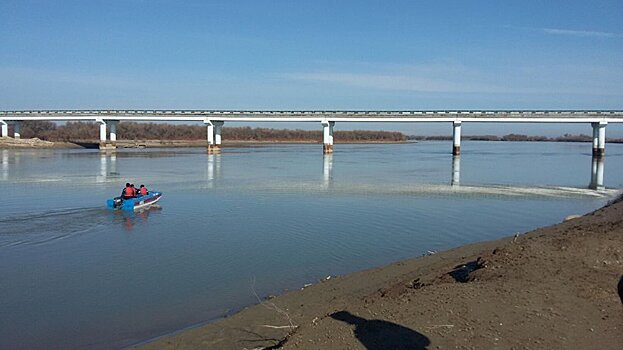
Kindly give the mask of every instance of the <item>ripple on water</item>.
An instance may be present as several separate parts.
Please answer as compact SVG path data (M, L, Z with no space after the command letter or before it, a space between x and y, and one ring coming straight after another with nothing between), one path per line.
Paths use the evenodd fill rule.
M0 234L0 248L24 245L37 245L55 242L61 240L71 238L89 231L98 226L104 225L109 219L110 211L99 208L65 208L46 211L19 216L11 216L0 219L0 227L4 227Z

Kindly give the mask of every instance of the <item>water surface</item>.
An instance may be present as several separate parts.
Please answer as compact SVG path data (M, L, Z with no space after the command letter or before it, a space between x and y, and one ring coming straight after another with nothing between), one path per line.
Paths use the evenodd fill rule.
M212 320L255 302L251 283L260 296L282 292L330 275L339 275L476 241L489 240L561 221L566 215L586 213L603 205L623 184L623 146L609 144L606 163L592 163L589 143L560 143L464 142L461 158L452 158L448 141L388 145L336 145L333 156L322 156L321 145L278 145L248 148L225 148L221 155L207 155L204 149L120 150L112 155L91 150L0 150L0 348L119 348L198 323ZM160 207L138 213L113 212L104 208L105 200L119 193L126 181L165 192Z

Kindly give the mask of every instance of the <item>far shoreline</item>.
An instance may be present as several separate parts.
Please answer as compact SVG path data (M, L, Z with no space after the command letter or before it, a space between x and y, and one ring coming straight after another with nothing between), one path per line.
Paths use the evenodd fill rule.
M60 141L48 141L35 138L27 138L15 139L8 137L0 137L0 149L77 149L81 148L88 149L99 149L99 141L94 139L86 140ZM194 148L207 146L207 140L122 140L116 141L117 149L148 148ZM246 147L276 145L288 145L315 144L322 145L321 141L313 140L223 140L222 145L228 147ZM349 144L353 145L362 144L403 144L433 142L447 142L453 139L445 137L425 137L413 138L402 141L371 140L355 141L344 141L336 140L334 144ZM520 140L496 139L486 139L479 136L466 136L462 142L507 142L530 143L546 142L549 143L589 143L592 141L580 140L538 139ZM616 144L623 143L621 139L612 139L605 142L609 144Z

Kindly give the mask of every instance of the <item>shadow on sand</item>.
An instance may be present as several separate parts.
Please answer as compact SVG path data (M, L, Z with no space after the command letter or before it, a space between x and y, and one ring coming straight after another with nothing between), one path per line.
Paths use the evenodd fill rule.
M334 319L356 326L354 333L357 338L365 347L368 350L401 349L411 349L415 350L422 349L426 349L430 342L429 338L418 332L391 322L380 320L367 320L352 314L346 311L340 311L329 315Z

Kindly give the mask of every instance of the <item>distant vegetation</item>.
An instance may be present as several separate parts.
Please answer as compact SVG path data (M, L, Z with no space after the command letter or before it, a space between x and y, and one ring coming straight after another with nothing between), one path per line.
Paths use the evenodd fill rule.
M509 134L504 136L488 135L475 135L471 136L467 135L462 135L462 140L485 141L534 141L557 142L592 142L592 136L582 134L578 135L565 134L562 136L556 137L536 136L532 136L520 134ZM413 135L408 137L411 140L425 141L426 140L430 141L435 140L452 140L452 136L419 136ZM623 143L623 139L619 138L607 138L607 142L612 143Z
M118 139L123 140L207 140L207 134L206 126L194 125L123 122L118 125L117 131ZM71 122L61 125L46 121L25 121L22 125L22 131L21 135L25 138L37 137L44 140L53 141L99 140L99 124L91 122ZM223 139L229 141L299 141L322 142L322 130L309 131L305 130L274 129L266 128L235 127L224 126L222 135ZM335 131L334 138L336 142L400 142L407 141L407 136L399 132L377 131Z
M206 126L194 125L123 122L118 125L118 139L123 140L206 140ZM37 137L43 140L56 141L99 140L99 124L91 122L71 122L61 125L47 121L25 121L22 125L22 137L27 138ZM322 130L300 130L241 127L224 127L223 129L223 139L229 141L267 141L292 142L299 141L322 142ZM425 141L440 140L452 140L452 136L408 136L400 132L376 131L336 131L334 137L336 142L401 142L409 140ZM504 136L488 135L463 135L462 140L487 141L538 141L561 142L592 142L592 137L584 134L576 135L567 134L557 137L533 136L518 134L509 134ZM608 138L606 142L615 143L623 143L623 138Z

